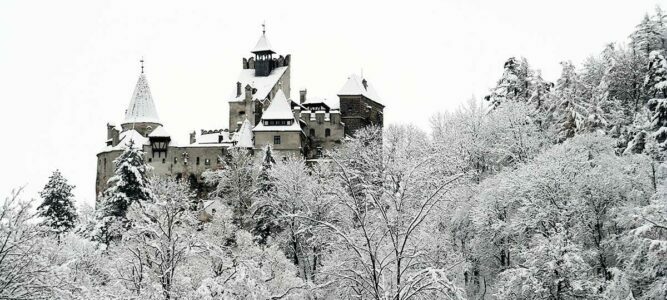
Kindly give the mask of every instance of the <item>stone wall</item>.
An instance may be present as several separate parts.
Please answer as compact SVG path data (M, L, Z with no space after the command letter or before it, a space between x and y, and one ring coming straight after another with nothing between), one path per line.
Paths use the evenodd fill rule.
M300 117L302 121L306 123L305 133L307 138L307 144L305 148L305 155L307 159L314 158L319 158L320 154L325 154L326 152L334 149L341 144L341 142L344 137L344 131L345 127L341 122L341 117L339 112L333 112L327 113L323 111L312 112L307 111L305 112L301 112ZM327 137L325 133L328 128L331 134ZM321 151L319 154L317 149L321 147Z
M301 153L303 146L302 142L304 138L302 132L254 132L254 139L255 149L263 149L267 145L271 145L272 149L277 153L277 156L302 155ZM281 142L280 144L274 144L274 136L280 136Z
M217 169L222 168L222 161L217 158L226 154L226 146L218 145L175 147L168 147L167 153L153 153L150 145L144 145L145 159L146 163L152 167L151 175L152 174L157 176L188 180L193 187L200 188L201 182L201 176L204 171L211 169ZM96 195L98 195L108 187L107 182L114 174L115 167L113 161L122 153L122 149L113 151L98 153L96 184Z
M383 112L384 106L359 94L358 96L339 96L340 100L341 121L345 124L345 135L353 135L357 130L366 126L373 125L383 126Z

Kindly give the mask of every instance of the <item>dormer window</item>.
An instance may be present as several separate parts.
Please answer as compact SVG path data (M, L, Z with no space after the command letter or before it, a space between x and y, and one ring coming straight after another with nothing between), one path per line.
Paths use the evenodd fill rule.
M292 125L293 121L294 120L264 120L263 123L266 126L288 126Z
M167 137L150 137L150 142L152 150L152 155L154 158L157 153L159 158L163 156L166 157L169 143L171 138Z

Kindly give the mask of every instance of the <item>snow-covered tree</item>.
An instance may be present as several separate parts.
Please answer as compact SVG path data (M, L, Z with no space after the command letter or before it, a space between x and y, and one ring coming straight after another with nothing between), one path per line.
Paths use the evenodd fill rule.
M144 162L144 152L139 147L135 146L132 140L118 158L114 160L115 169L114 174L108 181L109 187L103 194L102 210L104 216L125 217L128 209L135 202L150 200L151 196L151 192L148 186L148 171L150 167Z
M178 275L182 271L192 248L195 244L193 233L197 221L194 213L188 209L193 194L187 185L168 179L154 179L149 182L152 193L151 199L130 206L127 217L131 220L132 226L124 236L123 246L115 250L121 252L126 252L125 258L118 261L119 274L125 283L128 289L134 291L138 296L158 293L162 295L164 299L179 298L179 295L185 295L184 287L179 286Z
M619 297L626 297L634 299L663 299L667 297L667 244L667 185L665 180L663 179L656 193L647 205L638 207L629 207L616 217L620 226L629 229L621 236L618 249L620 265L614 277L623 284L625 288L615 291ZM667 168L663 164L662 169L663 175Z
M114 174L108 181L109 186L104 192L97 208L98 212L98 220L94 227L89 235L95 240L108 244L112 241L120 238L129 225L126 217L129 207L133 204L138 202L150 200L152 195L148 183L148 172L150 168L144 161L144 153L140 148L136 148L132 139L128 145L118 158L114 160L115 169Z
M76 208L74 207L72 190L74 186L68 184L67 180L62 175L58 169L49 177L49 180L40 194L44 201L36 208L40 217L44 218L43 224L52 228L58 234L68 231L76 226L77 216Z
M60 277L54 276L53 269L45 253L52 246L49 239L44 237L48 231L37 223L32 209L32 201L24 201L20 199L21 189L12 192L9 197L5 198L0 208L0 299L52 299L55 291L67 283Z
M663 20L663 16L658 15L658 20L656 17L652 17L646 14L638 26L636 26L636 30L630 35L632 49L640 55L647 58L652 51L659 49L663 47L662 34L665 30Z
M499 273L496 295L500 298L536 299L549 298L560 299L572 297L594 298L604 287L605 281L611 278L610 269L615 265L613 246L617 229L615 219L621 207L644 202L652 193L649 164L643 156L616 156L614 152L614 142L610 139L587 134L578 136L545 152L530 163L510 172L501 174L483 183L473 220L478 228L478 253L490 271Z
M496 107L507 101L514 101L525 102L530 98L532 94L529 89L531 72L526 59L524 57L520 60L514 57L510 57L504 64L504 70L502 75L498 82L496 87L491 90L491 94L485 97L485 99L491 102L493 107Z
M251 207L258 192L257 185L258 172L259 170L254 163L252 153L245 149L239 148L230 148L228 155L224 158L224 166L221 170L210 171L204 174L205 181L210 185L214 185L215 189L212 194L220 199L228 205L233 208L235 221L234 221L237 226L248 231L252 231L255 225L252 216Z
M331 254L321 272L324 282L333 282L326 292L330 297L345 298L353 297L379 299L437 298L452 299L462 297L461 291L452 281L445 265L439 264L436 247L429 237L437 227L436 213L447 200L447 193L460 175L443 178L433 176L435 162L425 149L420 147L419 139L427 136L423 133L398 129L385 132L384 154L380 156L382 172L375 173L377 169L370 168L371 173L364 178L354 169L369 164L363 161L374 156L375 147L356 148L354 153L345 150L331 154L337 176L331 184L333 198L331 202L332 210L338 214L335 222L307 219L317 223L329 231L330 249ZM374 129L361 129L357 137L365 137L361 143L368 143L368 138ZM406 138L393 138L394 133ZM350 140L353 146L360 141Z

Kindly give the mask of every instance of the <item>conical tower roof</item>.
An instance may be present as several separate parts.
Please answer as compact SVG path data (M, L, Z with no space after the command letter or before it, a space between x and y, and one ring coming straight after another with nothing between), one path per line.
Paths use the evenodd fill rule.
M125 117L122 124L135 123L154 123L161 124L159 120L157 112L150 90L149 86L143 71L140 75L135 87L131 101L125 113Z
M247 117L243 122L238 132L235 134L234 139L236 142L235 146L241 148L252 148L254 147L252 139L253 137L252 128L250 123Z
M265 33L263 33L258 41L256 45L251 52L253 53L266 52L275 53L271 48L271 46L267 38Z

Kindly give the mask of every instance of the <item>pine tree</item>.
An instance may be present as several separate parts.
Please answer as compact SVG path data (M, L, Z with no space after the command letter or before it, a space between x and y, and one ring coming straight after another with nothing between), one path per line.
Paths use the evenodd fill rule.
M264 156L262 160L262 167L258 176L257 183L257 199L252 206L253 216L256 221L252 234L258 238L258 243L262 244L266 244L268 238L281 230L277 220L278 216L276 209L272 204L271 199L267 199L275 188L270 172L276 163L272 153L272 148L268 144L264 150Z
M132 140L123 153L114 161L115 167L115 175L109 179L109 187L104 193L103 216L111 216L124 218L127 212L128 207L134 202L147 200L151 198L151 192L148 185L147 174L149 166L146 165L144 159L144 153L141 149L134 146L134 142Z
M665 58L664 51L652 51L649 57L648 73L645 80L645 88L647 89L649 97L663 98L667 98L667 61Z
M52 228L59 234L68 231L74 227L77 219L77 213L72 200L73 195L71 191L76 186L68 184L66 179L62 175L59 170L55 170L50 177L48 182L40 193L40 195L45 201L37 208L39 216L44 218L43 224Z
M630 35L631 41L631 45L634 51L641 56L648 58L652 51L659 49L663 46L662 35L664 28L663 17L659 15L660 21L653 18L646 14L640 24L636 28L635 32Z
M525 58L519 60L514 57L510 57L504 64L504 69L503 74L499 80L496 87L492 89L491 94L486 96L485 99L491 102L493 107L499 106L502 102L509 101L526 101L531 95L528 88L530 71L528 64Z

